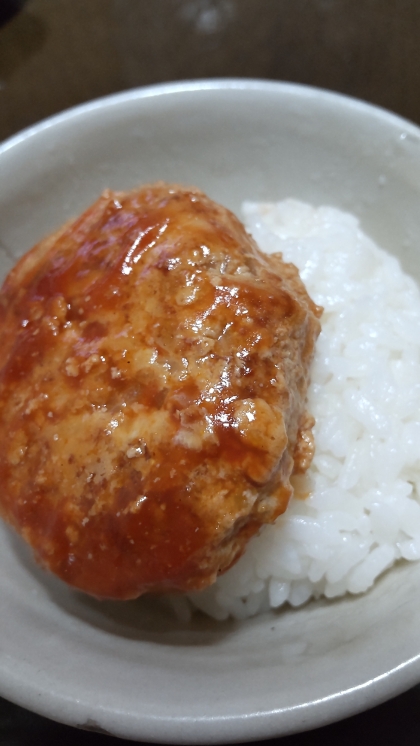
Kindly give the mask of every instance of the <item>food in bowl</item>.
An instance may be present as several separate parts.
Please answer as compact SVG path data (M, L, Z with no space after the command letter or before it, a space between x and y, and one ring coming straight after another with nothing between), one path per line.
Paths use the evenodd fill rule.
M17 265L5 280L1 296L0 452L1 514L31 544L40 563L71 585L101 598L129 599L146 592L193 591L209 585L241 556L249 539L286 509L292 492L291 473L305 473L313 457L312 420L306 409L306 393L321 309L312 302L295 267L275 255L263 255L237 219L198 190L160 183L125 193L106 192L89 210L34 247Z
M313 300L323 307L322 330L317 342L307 405L314 416L315 456L305 478L309 484L298 485L297 497L310 493L305 499L292 499L287 511L251 541L241 559L210 588L189 597L195 606L219 620L232 616L240 619L287 604L297 607L316 597L337 598L346 593L358 594L367 591L383 572L399 561L420 560L420 292L414 280L404 273L397 259L379 248L363 232L356 217L332 207L316 207L291 199L274 204L247 203L242 207L246 225L263 251L282 252L285 261L294 261ZM190 604L174 599L179 616L188 617Z

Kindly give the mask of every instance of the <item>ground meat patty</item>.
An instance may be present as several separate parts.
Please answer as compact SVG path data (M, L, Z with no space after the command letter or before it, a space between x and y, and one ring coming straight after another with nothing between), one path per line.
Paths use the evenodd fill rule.
M283 263L280 255L263 256L235 216L195 189L160 183L125 193L106 192L82 216L36 246L18 264L5 281L1 295L0 454L1 514L31 544L40 563L71 585L99 597L129 599L148 591L193 590L209 585L241 555L249 538L286 509L291 493L289 476L308 467L312 456L311 420L305 409L308 372L319 327L319 311L310 300L294 266Z

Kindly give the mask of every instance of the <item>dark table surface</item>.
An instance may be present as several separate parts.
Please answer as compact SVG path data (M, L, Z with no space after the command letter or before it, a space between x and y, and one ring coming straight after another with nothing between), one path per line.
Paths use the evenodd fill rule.
M26 0L0 0L0 140L43 118L68 107L118 90L165 81L209 77L253 77L300 82L342 92L386 107L420 124L420 0ZM281 739L282 746L300 746L330 742L348 745L397 744L406 746L420 743L420 685L393 700L367 712L317 730ZM0 746L71 744L95 746L125 743L119 739L81 731L52 722L0 699Z

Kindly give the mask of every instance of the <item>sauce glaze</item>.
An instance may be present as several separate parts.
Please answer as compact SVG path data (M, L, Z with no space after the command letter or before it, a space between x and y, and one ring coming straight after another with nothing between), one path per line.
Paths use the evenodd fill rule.
M236 218L197 190L158 183L126 194L107 192L79 218L39 244L20 261L3 284L0 307L0 343L3 355L0 376L0 449L1 513L33 547L40 562L73 586L103 598L133 598L146 591L189 590L203 588L238 558L251 536L285 510L291 493L289 474L306 469L312 457L311 420L304 412L309 367L319 326L319 311L308 297L294 266L261 254Z

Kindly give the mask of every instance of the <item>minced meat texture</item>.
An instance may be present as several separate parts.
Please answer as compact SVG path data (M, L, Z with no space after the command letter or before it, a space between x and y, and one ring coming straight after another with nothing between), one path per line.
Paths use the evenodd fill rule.
M129 599L147 592L186 591L204 588L241 556L250 537L285 511L291 494L290 475L307 469L313 455L312 420L305 408L309 369L319 328L320 310L310 300L294 266L283 262L280 255L263 255L235 216L198 190L160 183L125 193L106 192L83 215L34 247L16 266L5 281L0 298L0 344L2 353L0 376L0 513L31 544L40 563L71 585L98 597Z

